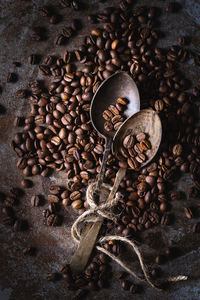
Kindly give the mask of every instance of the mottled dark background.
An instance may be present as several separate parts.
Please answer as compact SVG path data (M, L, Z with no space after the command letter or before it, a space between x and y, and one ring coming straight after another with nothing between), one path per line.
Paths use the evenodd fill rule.
M0 116L0 189L7 193L11 187L19 185L22 176L16 168L16 158L9 146L9 142L15 131L12 124L15 116L25 116L29 109L27 100L15 99L15 93L18 88L27 88L27 82L32 79L39 78L38 67L29 65L26 58L31 54L63 54L65 47L53 45L56 33L60 32L62 27L69 24L72 18L81 18L85 26L77 37L73 38L68 48L72 49L78 45L85 34L89 32L89 26L87 22L87 16L89 12L96 12L107 6L114 5L120 1L110 0L100 3L94 0L82 0L87 4L85 10L80 12L75 12L69 9L59 9L58 1L34 0L1 0L0 6L0 84L4 90L0 98L0 104L6 108L6 113ZM31 208L30 199L34 193L47 194L49 183L64 185L66 179L64 173L60 172L48 178L34 177L34 188L28 190L16 210L16 215L29 219L30 231L15 234L9 227L0 226L0 239L1 243L0 250L0 299L18 300L59 299L71 299L72 295L66 290L64 282L50 283L46 281L46 274L53 271L57 271L60 263L67 262L75 249L70 234L70 230L73 219L73 214L70 209L65 211L64 226L56 228L48 228L43 225L41 216L43 208ZM195 300L200 299L200 235L191 233L192 223L184 217L183 206L188 205L192 206L196 202L191 199L184 199L173 203L175 221L172 225L163 228L159 226L149 230L141 235L142 247L147 261L151 264L156 253L165 246L172 246L180 248L176 258L161 266L165 275L187 274L191 278L186 282L171 284L168 290L160 293L144 285L144 291L140 294L131 296L129 292L123 291L114 278L110 284L110 288L90 293L87 299L158 299ZM177 44L178 36L182 35L191 36L191 43L190 48L200 53L200 0L185 0L179 1L183 7L178 14L165 14L165 8L167 1L161 0L141 0L136 3L157 6L161 8L161 29L167 34L160 42L160 46L168 46L172 44ZM50 25L46 19L39 16L38 7L46 3L58 6L57 12L62 16L62 21L56 25ZM200 68L195 66L192 59L180 67L195 84L200 76ZM46 28L47 41L39 42L31 41L32 26L41 26ZM37 247L37 255L33 257L23 257L21 250L29 244ZM184 191L192 185L189 176L185 176L177 185L177 189ZM18 79L17 83L6 83L6 78L8 71L18 73ZM20 61L22 66L18 68L13 66L12 61ZM133 256L133 266L139 270L138 266ZM113 263L113 270L120 268Z

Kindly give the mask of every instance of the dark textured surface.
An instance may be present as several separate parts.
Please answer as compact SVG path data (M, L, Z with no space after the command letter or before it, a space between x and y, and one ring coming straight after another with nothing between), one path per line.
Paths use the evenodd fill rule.
M0 64L1 68L0 77L0 84L3 88L3 92L0 98L0 104L6 108L6 113L0 116L0 173L1 191L8 192L11 187L20 185L21 173L15 168L16 158L9 146L9 142L15 131L12 124L15 116L25 115L29 110L29 104L24 100L15 99L15 93L18 88L27 88L27 81L38 77L38 67L29 65L27 61L28 56L32 53L41 54L62 54L66 47L54 46L55 34L59 32L63 26L69 24L72 17L81 17L85 25L77 37L73 38L68 48L72 49L78 45L83 35L89 31L86 17L89 11L95 12L106 6L118 3L118 1L106 1L102 3L93 0L87 1L87 6L83 12L73 12L69 9L60 9L57 4L57 9L62 18L62 22L55 25L49 25L47 20L39 16L38 7L45 3L50 3L55 6L58 1L20 0L2 0L0 4ZM70 236L70 228L74 219L74 215L70 209L66 210L62 227L54 228L47 228L42 223L42 213L43 207L35 208L30 205L30 198L35 192L46 195L50 183L65 184L65 174L61 172L46 179L37 176L33 179L35 184L32 189L26 190L26 195L20 200L20 204L16 208L16 215L29 220L30 227L28 232L16 233L6 227L0 226L0 276L1 288L0 299L20 300L45 299L72 299L72 294L68 292L63 281L54 284L46 281L46 274L53 271L57 271L60 263L68 261L74 251L75 247ZM175 258L162 266L165 276L181 274L189 275L190 279L186 282L171 284L166 291L159 293L144 285L144 292L134 295L134 299L174 299L179 300L191 299L195 300L200 299L200 238L198 234L192 234L191 230L193 221L186 220L183 210L184 205L196 206L197 201L190 199L185 199L172 203L175 216L175 221L172 225L163 228L159 226L145 232L141 238L142 249L147 263L152 264L153 258L164 246L173 246L179 249ZM178 35L186 35L191 37L191 49L200 52L200 0L180 0L183 8L178 14L166 14L164 10L167 1L156 0L151 1L151 5L159 6L162 12L161 19L161 28L166 34L160 45L165 46L177 43ZM123 291L114 277L108 289L104 289L99 292L92 292L87 299L133 299L129 292ZM200 68L194 66L194 60L190 60L181 67L187 75L195 84L200 76ZM31 41L32 26L46 27L47 40L40 42ZM21 250L29 244L37 247L37 255L33 257L23 257ZM177 185L178 190L186 191L187 187L192 185L189 176L185 176ZM6 83L6 78L8 71L18 73L18 83ZM138 265L133 254L130 263L139 271ZM12 61L20 61L22 66L18 68L13 66ZM139 5L149 4L149 1L140 0ZM113 264L113 270L121 268Z

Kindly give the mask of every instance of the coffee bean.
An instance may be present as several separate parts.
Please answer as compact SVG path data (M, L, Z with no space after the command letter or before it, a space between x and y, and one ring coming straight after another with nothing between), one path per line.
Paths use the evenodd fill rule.
M114 128L112 123L108 121L107 120L104 124L104 129L108 132L112 131Z
M76 210L81 208L82 206L82 201L80 200L74 200L71 205L73 209L75 209Z
M16 97L19 98L26 98L27 94L26 90L21 89L16 92Z
M37 64L39 60L38 56L35 54L31 54L28 58L28 63L32 65Z
M59 201L59 197L55 195L50 194L49 196L48 194L48 201L54 203L58 203Z
M132 148L134 144L135 140L135 139L133 135L128 135L124 138L123 142L123 146L128 149L128 148Z
M194 223L192 229L193 232L195 233L199 233L200 231L200 222L196 222L198 223Z
M54 214L50 214L47 218L47 226L56 226L60 225L60 217L59 216Z
M32 195L31 201L31 205L34 207L38 207L40 204L41 203L40 196L36 195L34 195L33 197Z
M185 216L189 219L193 218L193 214L191 208L187 207L184 207Z
M123 280L121 283L121 285L124 290L128 290L130 286L129 282L127 280Z

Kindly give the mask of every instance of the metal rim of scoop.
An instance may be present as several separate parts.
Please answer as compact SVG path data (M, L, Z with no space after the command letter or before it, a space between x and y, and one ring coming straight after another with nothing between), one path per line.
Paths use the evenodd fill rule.
M110 138L114 136L116 134L114 133L112 134L108 132L107 134L105 131L101 132L97 127L99 126L96 126L96 119L95 121L94 116L93 109L95 101L96 103L96 98L98 94L101 90L103 85L109 81L113 79L112 78L120 74L124 74L124 76L128 76L127 77L131 82L131 83L133 86L134 92L136 96L137 100L135 102L135 113L139 111L140 111L140 97L138 89L136 84L132 77L126 72L124 71L118 71L116 72L102 82L93 96L90 107L90 117L92 124L95 129L100 135L106 139L106 138ZM128 117L128 118L131 117L130 113ZM121 97L121 95L117 96L120 97ZM105 121L103 118L102 116L103 121ZM124 121L122 124L123 125Z

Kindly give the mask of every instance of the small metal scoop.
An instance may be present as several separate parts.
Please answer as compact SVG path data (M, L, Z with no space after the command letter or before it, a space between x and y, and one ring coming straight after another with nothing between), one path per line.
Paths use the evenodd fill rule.
M133 79L126 72L120 71L112 75L101 84L93 97L90 108L90 116L94 127L97 131L105 140L105 148L103 156L102 163L97 183L95 192L93 195L93 197L97 198L99 194L100 189L102 185L105 171L106 167L106 163L110 152L113 140L114 132L109 132L105 131L104 126L105 121L102 116L103 112L107 109L110 104L116 104L116 101L119 97L128 99L128 104L124 113L125 117L128 118L140 110L140 98L139 94L138 89ZM102 224L102 222L97 222L92 225L88 224L85 228L78 248L73 256L71 261L70 266L73 272L78 272L82 271L85 267L87 263L91 253L94 246L95 241Z
M157 113L152 109L145 109L138 112L126 120L116 133L114 137L113 142L112 150L113 154L117 154L119 150L123 143L124 138L129 134L136 135L143 132L148 135L148 139L151 144L151 149L146 151L147 160L139 166L141 168L148 164L152 160L156 154L159 148L162 136L162 126L161 121ZM116 176L112 191L112 195L108 195L113 197L117 191L121 181L124 177L127 169L120 168L117 173Z
M105 140L105 148L101 168L98 179L96 189L96 195L98 194L102 184L106 166L106 162L111 149L114 133L113 131L107 132L104 128L105 119L102 117L103 111L107 109L110 104L115 104L119 97L128 99L128 104L124 113L125 117L128 118L140 110L140 99L138 89L135 83L131 77L125 72L121 71L112 75L101 84L95 94L92 100L90 110L90 115L92 123L94 127L97 131Z

